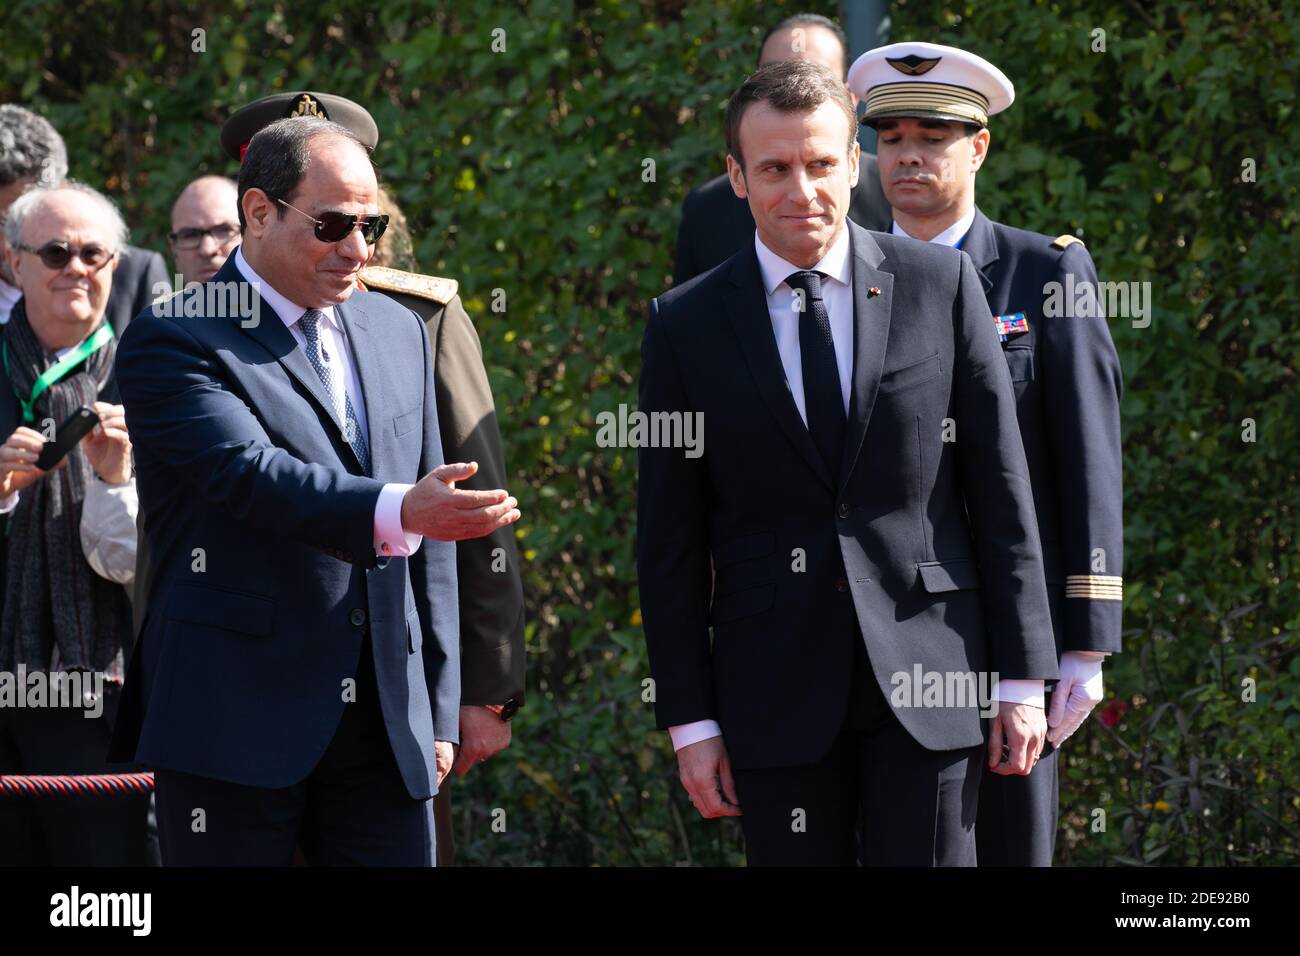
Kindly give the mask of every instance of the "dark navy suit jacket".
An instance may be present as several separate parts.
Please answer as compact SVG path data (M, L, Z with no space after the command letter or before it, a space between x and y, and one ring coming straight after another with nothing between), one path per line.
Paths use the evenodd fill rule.
M711 718L719 722L732 764L743 768L800 766L826 754L847 713L859 628L879 687L888 699L897 674L998 672L1002 678L1055 680L1058 672L1030 485L1011 382L978 278L968 256L952 249L864 230L850 222L855 358L843 465L832 474L822 462L786 384L752 242L723 265L653 301L643 343L639 411L702 412L704 454L688 459L680 447L639 449L638 564L641 605L661 728ZM978 704L972 695L968 706L902 708L894 711L914 739L931 751L973 747L984 740ZM945 418L955 423L955 441L945 441Z
M412 557L377 560L373 544L375 504L384 482L412 483L442 463L428 335L420 318L381 294L358 292L336 309L353 350L368 419L371 475L365 476L344 437L322 383L282 320L263 302L258 322L207 313L200 297L193 317L159 317L157 308L132 320L118 347L117 375L136 458L138 488L150 543L151 584L142 633L129 669L111 757L265 789L286 787L304 779L327 749L344 710L344 681L355 676L365 632L370 635L384 721L405 785L414 799L436 792L434 739L458 741L459 655L454 543L425 539ZM232 254L213 283L244 284ZM171 301L175 312L213 286L210 282Z
M1120 406L1122 387L1120 363L1101 307L1087 314L1044 314L1052 282L1064 290L1098 284L1096 269L1083 243L1072 237L1056 238L991 222L979 209L962 245L977 269L994 317L1024 312L1028 331L1009 335L1003 346L1017 400L1018 416L1033 488L1058 651L1121 651L1122 605L1115 586L1122 576L1123 536Z

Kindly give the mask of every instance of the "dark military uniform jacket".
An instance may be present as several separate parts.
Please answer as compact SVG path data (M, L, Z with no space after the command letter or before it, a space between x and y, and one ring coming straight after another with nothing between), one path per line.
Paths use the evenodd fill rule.
M1121 651L1122 528L1122 476L1120 428L1121 370L1105 316L1095 266L1081 240L1067 234L1054 238L992 222L978 208L972 225L959 247L971 257L984 287L994 321L1000 317L1005 331L1003 345L1017 399L1017 412L1031 478L1058 651Z

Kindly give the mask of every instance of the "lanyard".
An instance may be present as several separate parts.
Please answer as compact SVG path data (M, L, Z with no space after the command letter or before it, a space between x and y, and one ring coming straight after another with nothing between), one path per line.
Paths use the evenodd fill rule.
M106 345L115 336L109 323L104 322L99 329L38 377L34 384L30 397L25 400L19 396L24 423L31 424L34 420L33 407L38 397L49 387L59 381L80 363ZM7 340L3 345L3 361L6 374L9 375Z

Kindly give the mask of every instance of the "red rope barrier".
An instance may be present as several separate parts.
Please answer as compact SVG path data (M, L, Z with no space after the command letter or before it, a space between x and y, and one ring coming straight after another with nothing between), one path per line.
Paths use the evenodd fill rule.
M151 792L154 788L154 775L150 773L126 773L118 774L38 775L0 775L0 794L35 796L44 795L96 794L100 795Z

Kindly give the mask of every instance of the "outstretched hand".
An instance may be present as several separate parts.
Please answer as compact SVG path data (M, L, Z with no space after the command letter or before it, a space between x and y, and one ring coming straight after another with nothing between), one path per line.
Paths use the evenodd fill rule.
M456 489L455 482L471 478L479 469L476 462L441 465L426 475L405 494L401 508L401 523L404 530L437 540L455 541L482 537L501 527L511 524L520 518L517 500L502 489L483 491Z

